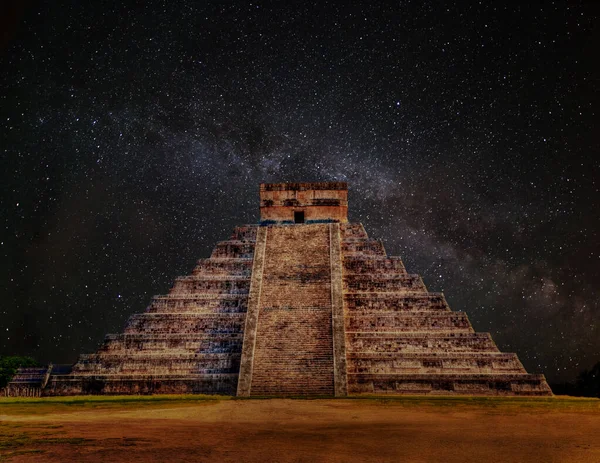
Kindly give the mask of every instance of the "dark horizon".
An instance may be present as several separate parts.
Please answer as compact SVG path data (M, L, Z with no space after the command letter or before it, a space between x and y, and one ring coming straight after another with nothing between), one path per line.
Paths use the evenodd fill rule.
M600 361L599 241L598 136L598 5L593 2L537 6L460 5L449 8L413 2L338 7L334 4L287 6L272 2L99 3L88 5L66 0L50 5L32 1L6 15L0 59L0 144L2 151L0 332L0 355L31 355L42 362L74 363L80 353L94 352L107 333L120 333L129 315L143 311L153 295L166 293L176 277L190 273L197 259L208 256L217 241L227 239L236 225L258 222L258 184L291 181L332 181L349 183L349 220L363 223L370 236L382 239L388 254L401 256L409 272L421 274L430 291L444 291L452 311L466 311L476 331L490 332L502 352L516 352L529 373L545 373L549 382L566 381Z

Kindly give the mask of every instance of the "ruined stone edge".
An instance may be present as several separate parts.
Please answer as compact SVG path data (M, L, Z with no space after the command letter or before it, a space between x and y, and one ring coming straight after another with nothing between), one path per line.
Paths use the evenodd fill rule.
M330 238L330 255L331 277L331 292L333 343L334 377L334 393L336 397L344 396L348 395L345 340L345 327L343 301L341 246L340 237L340 224L329 224Z
M257 232L251 282L249 294L245 326L241 360L237 391L237 396L242 396L246 397L250 396L252 378L254 355L257 331L264 265L267 234L268 227L259 227Z

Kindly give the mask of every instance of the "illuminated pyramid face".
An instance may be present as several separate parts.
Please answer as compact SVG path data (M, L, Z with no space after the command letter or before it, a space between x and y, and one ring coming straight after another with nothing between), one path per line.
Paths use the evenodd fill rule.
M381 242L369 239L361 223L347 223L347 185L342 182L325 183L262 184L260 188L261 223L236 228L230 240L218 243L209 259L201 259L191 275L177 279L168 295L155 297L145 313L132 316L123 334L108 336L97 354L82 356L70 375L52 375L43 394L110 393L212 393L248 396L306 395L409 394L550 395L544 376L527 374L515 354L500 353L488 333L475 333L465 313L451 311L441 293L429 293L419 276L407 273L400 258L387 256Z

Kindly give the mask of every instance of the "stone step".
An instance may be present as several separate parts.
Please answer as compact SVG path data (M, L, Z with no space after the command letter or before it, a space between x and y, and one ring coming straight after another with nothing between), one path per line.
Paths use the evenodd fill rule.
M220 333L216 334L176 334L160 335L138 334L128 334L110 335L106 336L105 342L98 352L112 352L116 353L150 351L171 351L175 354L182 353L193 353L197 352L214 353L241 352L243 341L243 335L236 333Z
M213 355L193 358L174 358L136 355L129 355L125 357L117 355L100 355L78 362L73 369L74 374L101 372L112 374L118 373L123 374L129 373L134 374L173 374L177 373L186 374L211 373L235 373L239 372L240 354L217 356Z
M190 333L242 333L244 328L245 314L239 314L223 313L217 314L213 313L205 314L200 313L190 314L179 314L171 313L167 314L146 313L134 315L130 318L124 331L127 334L141 333L152 334L177 333L183 334Z
M360 353L352 353L347 356L347 363L348 373L394 374L405 373L409 374L424 373L485 373L502 372L525 373L525 370L515 354L505 354L499 353L468 353L454 354L446 353L442 356L427 354L405 354L400 357L392 354L384 355L371 355Z
M228 241L223 241L218 243L211 254L211 258L253 258L255 243L251 242L235 240L230 240Z
M245 314L241 313L195 313L185 312L177 313L179 312L159 313L150 313L146 312L132 315L129 320L146 320L150 321L163 320L175 321L196 320L204 319L219 320L242 320L245 318Z
M222 275L204 274L199 274L197 275L190 275L177 277L174 281L177 282L192 282L215 281L221 281L225 282L230 281L234 282L243 281L250 281L250 276L246 275L230 275L226 274Z
M464 374L438 373L431 374L348 374L348 388L350 393L357 394L381 394L385 393L398 394L439 394L494 395L523 395L542 396L552 394L543 375L521 374L510 373L506 374Z
M396 313L420 311L450 311L443 294L439 293L372 293L356 293L344 294L344 307L348 314L351 315L362 313Z
M205 313L209 312L218 313L245 313L247 309L248 294L222 294L213 294L175 295L155 296L147 309L147 313L164 313L175 312L180 313L184 312L193 313Z
M103 363L87 365L74 371L73 375L97 375L101 374L140 375L176 375L181 376L203 374L237 374L239 371L239 363L227 365L173 365L136 364L131 362L117 362L113 363Z
M469 360L474 359L480 360L487 363L494 361L500 362L518 359L515 353L506 353L497 351L493 352L404 352L400 358L395 352L347 352L347 360L355 360L368 359L376 360L380 359L387 360L393 359L402 360L406 359L411 360L430 360L435 361L439 360L444 361L448 359L452 360L457 359L465 359Z
M144 380L148 381L163 380L187 379L199 381L209 378L212 379L221 376L228 378L237 378L238 375L230 373L224 374L201 374L189 375L153 374L109 374L95 375L100 379L104 377L109 380L130 380ZM53 378L67 379L75 377L76 375L53 375ZM64 376L64 378L60 377Z
M239 334L221 334L217 335L207 334L183 334L157 335L136 333L132 334L119 333L117 334L109 334L105 336L105 340L116 341L126 340L139 341L144 341L168 339L187 341L192 341L215 338L222 339L243 339L243 335Z
M484 351L493 352L499 351L488 333L411 333L355 333L346 333L346 344L347 352L395 352L402 356L406 352L433 352L444 351L480 352Z
M44 396L64 395L97 394L197 394L221 394L234 395L237 387L238 375L233 373L203 374L158 374L154 375L142 374L94 374L62 375L51 375L47 386L44 390Z
M112 374L189 374L212 373L238 373L239 369L239 357L236 362L235 358L228 361L218 362L191 363L187 362L167 363L138 361L124 360L107 361L103 360L91 363L79 365L75 365L72 373L77 374L103 373Z
M250 286L250 279L246 278L234 279L212 279L184 278L179 280L176 280L170 292L171 295L183 295L199 293L210 294L247 294Z
M416 331L446 331L451 328L456 331L468 331L472 332L473 330L468 318L464 312L445 312L439 313L428 311L426 312L412 312L408 314L401 313L397 314L364 314L356 315L354 314L347 316L345 326L347 332L358 331L399 331L403 332Z
M343 240L354 239L358 239L365 240L369 238L362 224L360 223L341 223L340 226L340 233Z
M426 294L427 290L420 276L413 274L404 274L389 276L391 275L375 274L366 275L360 274L346 275L343 279L343 288L346 293L359 292L375 292L379 293L394 292L408 292L417 293L422 292Z
M231 240L238 241L247 241L256 242L256 235L258 226L253 224L248 224L250 225L239 226L235 228L231 237Z
M399 257L373 256L349 255L344 258L342 262L345 276L355 274L407 274L406 270L402 261Z
M253 260L249 258L239 259L213 259L210 258L206 259L200 259L192 273L194 276L203 275L243 276L248 277L251 275Z
M159 351L157 352L145 351L139 352L129 352L128 359L136 359L181 362L198 362L208 360L215 360L229 358L239 358L242 353L213 353L191 352L174 354L169 351ZM81 354L77 363L95 362L99 359L116 359L121 358L121 354L109 352L100 352L92 354Z
M372 256L387 256L382 242L375 240L362 240L352 241L344 240L341 244L342 255L344 259L348 256L357 255Z

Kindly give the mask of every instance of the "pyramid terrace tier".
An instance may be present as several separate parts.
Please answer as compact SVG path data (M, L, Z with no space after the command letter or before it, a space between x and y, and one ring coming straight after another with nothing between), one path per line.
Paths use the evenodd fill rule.
M393 275L371 275L353 274L344 276L343 286L346 293L353 292L408 292L415 293L422 292L426 294L427 290L420 276L411 274Z
M234 353L241 352L243 338L243 334L233 334L222 333L218 334L179 334L161 335L139 334L118 334L106 336L104 345L100 348L99 352L119 352L128 354L144 351L168 351L175 354L184 353Z
M376 374L348 374L348 389L351 394L423 394L446 395L490 395L509 396L520 395L543 396L553 395L543 375L523 374L404 374L398 375Z
M257 230L258 226L254 224L250 225L247 225L235 227L234 231L231 236L231 240L238 241L246 241L255 242L256 240Z
M220 241L214 249L211 255L212 259L219 258L240 258L245 259L252 258L254 253L255 243L246 241L234 240Z
M346 241L353 240L367 240L368 236L362 224L360 223L344 223L340 225L340 230L341 238Z
M208 258L206 259L202 259L197 262L197 265L193 271L192 275L197 276L223 276L246 277L251 277L253 259L249 258Z
M126 355L113 353L100 353L80 357L79 361L73 369L73 374L84 375L109 374L176 374L239 373L240 353L186 354L176 354L161 352L143 352L141 353L130 353Z
M471 374L520 374L526 372L515 353L483 352L422 353L404 353L401 357L394 353L373 353L355 352L348 354L347 359L348 365L347 370L349 374L458 374L466 373Z
M386 253L382 242L375 240L344 240L341 244L341 249L343 257L364 256L378 256L385 257Z
M238 374L226 374L173 375L148 375L144 374L134 375L109 374L89 375L61 375L51 376L47 386L44 390L44 396L61 396L87 394L122 394L126 395L151 394L207 394L234 395L236 391L238 378Z
M250 277L206 277L186 276L177 278L169 294L174 295L181 295L202 293L207 294L247 294L250 287Z
M247 310L248 294L202 294L154 296L152 301L146 313L167 313L171 312L182 313L245 313Z
M201 333L205 334L224 333L243 333L245 318L245 314L237 313L191 313L161 313L145 313L131 316L125 330L125 334L153 334L157 335L164 334L188 334Z
M464 312L451 312L431 313L430 311L420 312L416 311L409 314L400 313L384 314L370 314L350 315L346 317L346 332L376 332L381 331L385 332L389 331L400 332L420 332L429 331L434 332L447 331L451 330L456 333L465 332L474 332L467 316Z
M434 312L451 311L442 293L385 293L381 292L377 293L364 293L348 293L344 294L344 307L348 316L353 316L361 314L380 313L390 314L397 313L410 313L415 312L422 313L427 311Z
M499 352L489 333L458 333L454 332L438 333L425 332L421 333L368 332L363 333L359 332L347 333L346 346L348 352L388 352L402 355L406 352Z
M343 268L345 276L356 274L383 275L404 275L407 273L403 263L399 257L373 256L354 255L352 256L348 256L343 259Z

